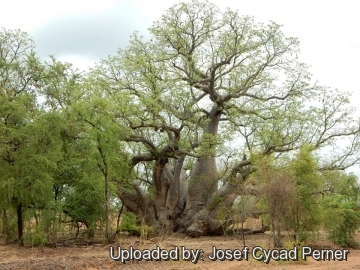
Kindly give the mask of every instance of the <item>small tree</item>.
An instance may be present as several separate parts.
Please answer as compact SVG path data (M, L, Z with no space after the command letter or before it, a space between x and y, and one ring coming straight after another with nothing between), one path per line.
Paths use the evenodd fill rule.
M285 169L280 169L275 167L272 159L267 158L262 160L263 161L260 165L256 177L260 177L263 181L263 187L262 192L263 196L261 203L267 212L269 219L273 236L273 243L275 247L282 247L281 238L281 231L286 227L286 223L292 211L298 202L298 198L297 189L292 177Z
M263 196L263 204L268 213L273 234L275 247L281 247L281 230L285 229L293 232L295 245L299 245L305 242L309 238L309 233L315 231L322 220L320 202L319 200L321 191L321 178L317 170L317 164L311 153L312 147L305 145L300 150L294 159L289 164L276 165L273 158L270 157L262 158L259 164L259 171L253 176L260 178L263 183L263 188L262 192Z
M338 195L334 195L336 196L329 197L325 200L324 205L326 209L325 212L326 225L329 230L329 234L328 238L338 245L345 247L357 247L358 243L355 242L354 238L356 231L359 227L360 223L360 213L357 208L357 203L355 202L344 201L344 196Z
M44 109L43 104L39 103L38 97L48 91L53 95L69 86L66 80L68 78L67 67L55 62L51 64L41 63L34 52L35 44L27 34L19 30L7 30L0 28L0 35L0 207L3 211L3 218L7 232L11 233L12 219L8 219L10 212L17 217L17 239L20 245L24 245L25 220L31 216L26 214L30 208L40 210L53 207L54 172L58 169L57 165L62 158L62 143L60 133L62 122L58 112Z
M292 208L291 213L287 219L287 225L294 233L294 240L296 245L299 245L305 242L308 238L310 233L316 231L322 220L320 200L319 202L321 191L321 177L317 170L318 166L316 161L312 155L313 148L309 145L304 145L291 163L290 168L296 187L297 199L295 204Z
M272 179L267 183L266 188L265 194L267 201L267 205L269 213L271 224L272 232L274 239L274 247L282 247L281 238L281 232L285 227L286 221L290 214L292 209L298 202L298 198L295 185L291 178L287 173L283 172L279 172L274 174Z
M337 172L332 172L324 175L327 181L326 182L325 191L327 195L323 199L324 215L325 219L324 220L325 226L329 231L329 239L340 246L357 247L358 243L354 239L355 234L360 225L360 213L358 209L359 205L359 185L355 176ZM337 181L332 181L335 177Z
M103 199L103 184L100 177L97 179L85 175L84 178L77 181L73 183L72 187L66 188L64 192L65 198L64 211L67 215L71 217L72 221L76 222L80 222L84 223L87 228L88 236L89 238L93 237L94 233L94 223L101 220L104 215Z

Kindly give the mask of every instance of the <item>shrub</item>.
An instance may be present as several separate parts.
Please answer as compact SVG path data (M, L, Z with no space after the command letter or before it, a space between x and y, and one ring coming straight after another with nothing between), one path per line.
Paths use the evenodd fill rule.
M129 232L130 234L139 235L140 235L140 229L141 229L138 225L137 227L136 217L134 214L129 212L130 213L126 213L123 217L122 222L120 226L120 230Z
M359 227L360 223L360 213L357 209L357 203L355 202L344 201L342 195L328 197L324 203L326 207L325 214L325 225L329 230L329 234L328 238L337 244L343 247L358 247L359 245L354 239L356 231Z

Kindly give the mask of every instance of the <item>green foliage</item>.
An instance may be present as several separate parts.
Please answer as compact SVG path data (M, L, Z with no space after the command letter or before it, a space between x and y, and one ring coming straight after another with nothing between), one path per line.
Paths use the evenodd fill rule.
M333 241L337 244L344 247L357 247L360 245L355 242L354 238L356 231L360 225L360 213L358 209L358 204L352 200L352 202L346 201L344 196L339 195L335 195L325 199L324 202L326 227L329 229L329 239Z
M345 201L358 201L360 197L360 186L358 182L358 178L353 174L346 174L342 172L336 171L325 171L321 173L324 180L324 184L323 188L324 192L324 195L330 196L333 195L338 194L342 195Z
M360 186L357 181L357 179L353 174L348 175L340 172L328 172L323 175L325 179L325 185L324 187L326 194L323 200L324 220L325 227L329 230L329 239L340 246L349 247L358 247L359 245L354 239L356 231L360 226L359 197L359 190Z
M36 247L43 246L48 243L46 234L39 228L36 227L28 231L24 234L24 240L25 244L30 246L32 247Z
M203 134L200 145L196 152L198 155L206 157L214 156L219 142L217 141L219 140L218 137L211 134Z
M262 178L265 182L263 191L265 195L260 202L262 206L267 212L269 216L271 225L290 230L294 233L295 241L295 245L303 244L316 232L320 225L324 222L325 226L329 231L329 239L342 246L358 246L354 240L354 236L360 225L360 212L358 211L359 187L357 179L354 175L349 175L336 171L324 171L320 173L317 170L318 165L312 154L312 146L305 145L300 150L294 159L290 163L287 172L275 168L272 158L266 158L257 163L259 170L253 176ZM283 177L286 174L292 178Z
M294 236L294 240L296 245L304 244L308 239L319 227L322 221L322 209L320 204L322 179L317 170L318 165L312 154L312 147L308 145L304 145L299 151L294 159L286 166L283 164L276 166L273 157L255 158L254 162L257 161L258 170L252 177L262 179L262 191L263 195L260 201L262 208L267 211L273 232L275 246L281 246L280 239L280 231L285 229L291 231Z
M125 214L124 215L120 226L120 230L130 232L128 233L139 235L141 231L141 227L137 225L136 217L133 213L129 212Z
M97 179L84 175L84 177L69 187L64 190L64 194L65 200L63 208L67 215L71 217L73 221L78 222L84 222L88 228L93 228L94 222L99 221L103 218L104 214L103 186L104 184L101 179Z
M17 223L16 214L14 210L10 208L11 209L7 209L3 208L1 212L1 227L2 235L3 233L5 239L5 243L12 243L16 238L17 233L16 229L17 227Z
M290 169L295 182L297 193L297 201L287 222L287 224L294 233L296 245L299 245L305 242L311 236L312 232L318 231L317 230L322 221L322 211L320 201L322 179L317 170L317 163L312 154L312 147L308 145L304 145L300 150L295 159L290 163Z
M0 193L1 198L0 205L6 208L22 209L22 213L18 212L17 217L19 221L23 220L26 209L48 207L52 200L53 174L56 169L56 164L62 157L59 132L59 116L50 112L43 111L37 101L37 96L41 93L40 89L46 86L54 77L45 79L45 65L41 63L35 55L33 42L26 34L20 31L8 31L1 29L0 34L0 61L1 65L0 76ZM18 237L22 238L21 226L18 230Z

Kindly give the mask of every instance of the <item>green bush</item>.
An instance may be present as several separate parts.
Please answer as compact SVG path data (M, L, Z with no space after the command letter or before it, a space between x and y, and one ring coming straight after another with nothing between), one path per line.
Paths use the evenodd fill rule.
M37 247L45 245L47 242L47 238L46 234L42 232L38 229L36 229L36 230L28 232L24 234L24 242L26 245L30 245L32 247Z
M7 216L5 219L3 216L2 225L2 232L5 237L5 243L12 243L17 237L17 222L16 217L11 217Z
M140 229L141 229L138 225L137 227L136 217L134 214L129 212L124 215L120 226L120 230L129 232L131 234L140 235Z
M357 209L357 203L355 202L344 201L343 196L340 195L327 198L325 202L326 207L325 214L325 225L329 230L329 234L328 238L337 244L343 247L358 247L359 245L354 239L356 231L359 227L360 223L360 213Z

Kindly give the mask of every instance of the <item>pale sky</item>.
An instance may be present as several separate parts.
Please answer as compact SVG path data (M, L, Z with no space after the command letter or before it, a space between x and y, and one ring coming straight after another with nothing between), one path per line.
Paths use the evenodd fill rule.
M9 29L18 28L28 32L33 38L37 47L38 54L45 59L50 54L54 54L57 59L64 60L73 63L76 68L85 69L102 58L115 54L118 47L126 47L130 35L136 30L146 37L148 27L163 14L165 10L178 1L172 0L46 0L2 0L0 12L0 26ZM300 1L278 0L211 0L222 9L229 7L234 10L238 9L241 14L254 16L255 20L266 23L271 20L284 26L283 30L287 36L297 37L300 41L301 61L311 65L313 79L324 85L344 91L354 92L352 100L355 107L360 99L360 89L358 81L360 76L360 0L304 0Z
M54 54L57 58L71 62L76 66L84 69L100 59L116 53L117 48L126 46L130 35L136 30L146 36L149 25L163 14L166 9L179 1L171 0L71 0L2 0L0 15L0 26L8 29L19 28L27 32L34 38L39 55L45 58L48 54ZM220 0L211 1L223 9L227 7L239 10L241 14L253 16L256 21L263 22L274 21L284 26L283 30L287 35L296 37L300 39L301 60L312 66L311 70L314 80L318 80L321 84L342 90L355 92L360 97L357 80L360 73L359 65L360 61L360 1L356 0L335 1L331 0L321 1L307 0L299 1L277 0L244 0L240 1Z

